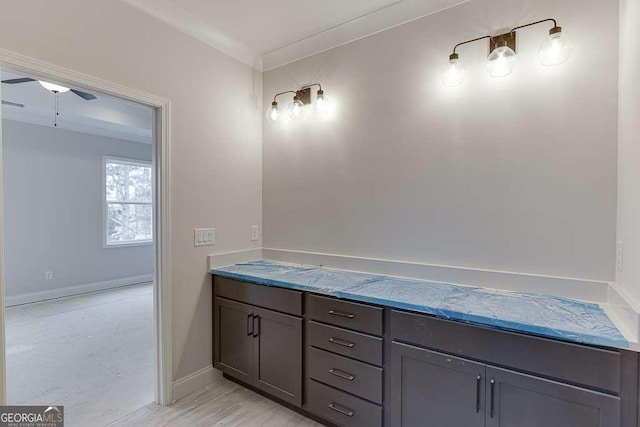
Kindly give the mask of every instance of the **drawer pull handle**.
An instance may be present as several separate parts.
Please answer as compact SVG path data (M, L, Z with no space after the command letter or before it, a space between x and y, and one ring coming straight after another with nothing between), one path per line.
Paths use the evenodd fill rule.
M337 404L333 402L327 406L329 407L329 408L337 412L347 416L352 417L355 413L355 412L347 408Z
M350 342L336 338L332 337L327 340L331 343L345 347L352 348L355 346L355 343Z
M355 315L350 313L341 312L341 311L330 310L329 313L330 314L336 316L352 319L356 316Z
M345 372L335 369L331 368L328 372L333 375L349 381L353 381L355 378L355 376Z

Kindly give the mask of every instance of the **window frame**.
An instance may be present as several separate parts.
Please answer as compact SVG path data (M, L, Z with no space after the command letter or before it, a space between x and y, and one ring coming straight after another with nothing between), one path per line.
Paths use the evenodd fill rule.
M153 212L153 197L151 202L107 202L106 179L106 163L111 162L136 166L149 167L151 170L151 175L152 195L154 190L154 174L153 163L150 161L106 155L102 155L102 191L103 213L102 224L103 230L102 234L103 238L103 248L108 249L152 245L154 241L153 234L152 239L132 241L128 241L117 243L109 243L107 234L108 230L108 207L109 203L116 204L127 204L142 205L147 204L151 206ZM153 214L152 217L152 233L154 233L153 222Z

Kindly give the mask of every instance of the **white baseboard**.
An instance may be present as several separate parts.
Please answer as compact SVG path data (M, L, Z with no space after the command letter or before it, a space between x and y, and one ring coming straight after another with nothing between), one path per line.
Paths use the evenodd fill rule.
M212 365L210 365L197 371L178 380L173 382L172 395L174 402L183 398L194 392L202 389L217 379L216 378L221 377L222 373L219 371L214 369Z
M65 297L116 288L153 281L153 274L142 275L93 283L66 287L37 292L5 297L5 303L6 307L19 305L43 301Z
M609 302L606 308L607 313L621 331L629 341L637 343L639 339L640 331L640 304L636 301L623 289L615 283L610 283L609 288Z
M409 278L511 291L516 292L539 293L605 304L608 300L609 283L605 282L580 279L529 274L514 272L489 270L455 266L439 265L402 261L358 257L269 248L262 248L262 257L267 260L322 266L332 268Z
M262 259L262 248L255 249L252 249L219 254L209 255L209 267L210 269L223 267L233 265L233 264L254 261Z

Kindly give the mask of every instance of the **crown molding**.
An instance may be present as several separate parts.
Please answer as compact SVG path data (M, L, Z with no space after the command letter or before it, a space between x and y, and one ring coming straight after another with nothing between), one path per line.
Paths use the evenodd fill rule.
M402 0L350 20L341 24L299 40L277 49L263 54L262 61L263 71L268 71L279 67L381 32L385 31L397 26L416 20L471 1L472 0Z
M239 42L222 32L218 31L197 16L185 10L173 3L167 0L122 0L137 9L174 28L218 50L235 59L260 71L262 68L260 53Z

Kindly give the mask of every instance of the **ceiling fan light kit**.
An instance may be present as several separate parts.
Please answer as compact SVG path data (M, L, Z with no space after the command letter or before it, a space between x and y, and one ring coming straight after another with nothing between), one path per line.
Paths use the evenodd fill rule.
M69 88L53 83L47 82L42 80L38 80L31 78L25 77L23 78L17 78L13 79L3 80L2 83L7 84L18 84L25 83L34 82L38 81L41 86L51 92L56 93L65 93L69 91L82 98L88 101L93 100L98 98L93 94L74 89Z
M53 126L57 128L58 124L59 108L58 95L68 92L71 92L87 101L98 99L95 95L53 83L41 80L32 79L27 77L4 80L1 83L8 84L15 84L28 83L37 81L44 88L54 94L54 117ZM9 104L3 104L6 105L11 105Z

